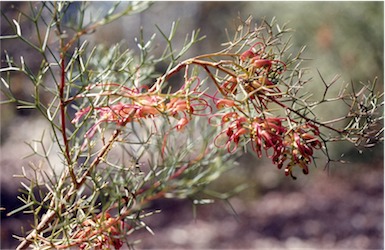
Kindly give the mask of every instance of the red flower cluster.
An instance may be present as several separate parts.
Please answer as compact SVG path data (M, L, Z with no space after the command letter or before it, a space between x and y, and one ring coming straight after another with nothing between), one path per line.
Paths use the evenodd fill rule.
M273 163L277 164L278 168L282 168L283 164L288 161L287 166L286 164L285 174L293 177L292 172L292 168L295 166L299 166L302 170L305 175L309 173L308 166L311 162L313 157L313 149L321 149L322 145L317 136L319 136L319 128L310 123L307 123L303 125L289 131L287 133L283 141L282 142L282 146L278 149L278 153L272 157Z
M243 84L245 89L249 93L254 93L249 97L254 99L258 92L269 93L281 93L280 89L276 86L279 80L278 78L286 69L286 65L282 61L274 59L274 55L269 55L271 54L265 52L265 46L260 42L258 42L249 49L242 53L239 58L245 69L248 72L246 73L239 74L237 78L237 82ZM257 45L260 48L256 49Z
M121 125L131 121L138 121L145 118L153 118L160 115L164 115L178 119L178 122L176 126L177 130L180 130L188 124L190 115L197 115L207 109L209 106L206 100L199 97L193 98L187 97L184 95L176 94L168 96L166 95L163 96L159 94L151 92L141 93L137 91L129 89L125 89L123 96L127 98L129 102L125 103L121 102L107 106L97 107L92 108L88 107L78 111L71 123L76 123L80 121L80 119L92 111L97 122L86 132L85 137L92 138L100 124L106 122Z
M116 218L112 218L108 212L103 215L99 215L94 219L88 219L84 221L78 229L73 235L72 238L81 241L78 245L80 249L84 249L92 246L93 249L109 249L112 247L119 249L123 246L123 242L120 238L125 229L125 225L123 221L119 220L116 224Z
M236 112L231 112L224 114L220 114L221 118L221 122L220 125L225 125L223 124L228 123L227 127L223 130L216 136L214 140L214 144L218 147L226 147L229 153L234 153L237 149L240 141L248 132L248 121L246 117L240 115ZM221 144L222 135L226 135L228 137L226 142L223 144Z
M312 161L313 153L313 149L320 149L322 145L318 138L319 134L318 127L310 123L299 125L291 124L291 130L284 125L285 118L269 117L261 117L251 118L247 117L241 112L232 110L226 113L217 114L210 117L210 123L213 124L212 119L219 117L221 121L215 125L226 127L214 138L214 144L218 147L227 149L229 153L234 153L242 141L246 143L250 142L253 150L259 158L262 157L262 152L265 151L265 153L280 169L287 162L285 174L294 177L291 170L295 166L299 166L306 175L309 172L308 165ZM227 99L217 101L217 108L236 107L235 102ZM223 141L223 137L228 138Z
M251 124L251 138L254 143L252 143L252 149L256 152L258 157L262 157L262 149L264 149L269 157L268 151L271 147L273 150L273 157L279 153L282 146L283 138L285 137L286 129L282 124L283 118L272 118L268 117L264 118L258 117L253 120Z

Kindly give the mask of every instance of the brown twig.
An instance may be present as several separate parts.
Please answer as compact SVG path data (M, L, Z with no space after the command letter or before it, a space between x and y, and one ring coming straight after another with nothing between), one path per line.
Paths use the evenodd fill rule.
M66 132L66 107L64 94L65 84L65 55L63 51L60 56L61 58L61 79L59 89L60 111L61 132L63 139L65 155L67 162L69 170L69 173L73 183L77 186L76 176L74 172L69 147L69 143Z
M104 158L108 153L112 147L113 144L121 133L123 129L119 128L117 129L116 129L111 137L107 143L106 143L97 156L90 165L89 167L77 183L77 187L79 187L85 183L87 176L89 176L92 171ZM119 126L123 127L128 123L135 112L135 110L131 110L130 112L125 119Z

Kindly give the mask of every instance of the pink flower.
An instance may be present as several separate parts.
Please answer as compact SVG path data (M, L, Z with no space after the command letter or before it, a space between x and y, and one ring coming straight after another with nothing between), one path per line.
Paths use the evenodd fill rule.
M226 99L221 99L216 102L216 106L218 109L222 109L226 107L232 107L236 106L235 102L234 100Z
M176 126L176 128L179 132L181 130L188 124L189 120L185 117L181 118L178 122Z
M90 111L90 107L86 107L86 108L80 110L75 113L75 118L70 122L74 123L78 123L81 118Z

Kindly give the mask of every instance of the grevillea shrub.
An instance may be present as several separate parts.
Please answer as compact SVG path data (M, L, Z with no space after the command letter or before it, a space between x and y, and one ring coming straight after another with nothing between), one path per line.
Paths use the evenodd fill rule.
M19 250L32 246L38 249L78 247L82 249L97 249L129 247L136 243L131 237L138 230L151 228L142 220L158 211L146 211L146 206L154 200L174 197L183 199L193 197L233 164L236 157L246 151L252 152L259 158L266 157L287 176L296 178L298 170L307 175L318 157L326 166L333 161L328 150L331 142L348 141L359 147L372 147L383 140L381 105L383 94L375 91L376 80L365 85L343 84L340 92L333 96L330 90L338 81L327 82L320 76L318 80L306 78L305 70L301 67L303 49L296 53L290 49L287 27L278 25L275 21L255 23L251 18L240 22L238 28L220 50L182 60L184 53L202 38L194 31L179 52L172 48L172 38L176 28L175 24L169 34L160 31L167 44L161 57L157 58L151 54L152 40L137 39L139 54L123 49L121 44L108 49L100 45L91 48L86 35L98 32L98 28L124 16L141 11L147 6L147 2L129 3L120 13L116 3L104 17L85 19L90 2L78 5L78 22L72 22L68 15L71 3L65 2L31 3L31 11L20 12L36 30L35 37L25 36L21 21L9 18L2 12L3 19L14 33L1 35L1 39L25 44L39 56L38 70L32 70L27 58L14 58L6 50L2 50L1 86L4 103L13 103L22 108L35 108L51 125L48 145L41 140L34 151L42 157L44 168L31 167L29 171L21 170L24 189L19 198L26 204L7 214L11 215L23 211L31 213L35 216L31 231L20 237ZM349 107L346 115L323 120L316 116L314 109L325 103L341 103ZM24 100L13 95L13 77L15 73L25 75L33 88L33 100ZM314 97L305 92L305 86L314 83L324 87L323 95ZM62 161L60 166L54 166L49 157L56 148ZM166 72L154 72L157 63L168 63ZM179 79L175 75L182 75L177 86L170 86L170 78Z

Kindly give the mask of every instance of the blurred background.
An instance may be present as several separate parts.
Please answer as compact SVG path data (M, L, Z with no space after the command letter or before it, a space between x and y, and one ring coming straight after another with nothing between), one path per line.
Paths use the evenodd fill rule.
M166 200L157 202L153 207L162 209L163 213L152 216L148 222L156 236L143 232L136 236L144 239L137 248L160 249L186 249L231 248L256 249L287 248L370 249L384 249L384 240L383 146L366 150L361 154L355 149L345 144L336 144L332 149L336 156L343 154L349 163L331 165L326 171L322 165L311 169L309 177L300 175L295 181L284 176L283 170L277 170L270 162L248 154L239 159L239 165L212 184L211 189L220 192L227 192L246 182L252 186L229 200L230 204L221 201L193 208L191 201ZM183 44L186 34L199 28L200 34L206 36L205 40L195 45L185 57L221 50L221 43L227 41L225 29L234 30L237 18L246 19L250 14L258 24L264 17L268 21L275 17L280 25L286 23L295 31L292 35L293 51L297 51L304 45L308 45L304 55L311 60L306 62L309 77L313 77L314 94L321 90L316 87L322 85L317 69L326 81L331 81L336 74L341 75L341 83L372 81L377 75L379 91L383 91L384 19L384 2L376 2L206 2L187 1L183 2L156 2L140 14L125 17L102 28L97 32L86 37L93 43L111 46L123 42L129 48L136 48L134 37L139 37L141 26L147 40L156 32L155 44L160 48L164 48L164 42L155 25L167 34L173 21L179 20L179 25L174 41L177 48ZM40 138L47 125L33 110L17 110L11 105L2 105L1 110L1 157L0 161L1 205L9 211L19 205L16 198L20 180L11 177L20 172L21 166L26 166L31 159L22 159L31 152L25 143ZM1 212L1 249L12 248L18 243L11 235L18 234L21 226L27 226L21 214L9 219ZM22 44L6 41L1 44L2 68L5 50L16 58L22 54L27 62L34 62L33 54ZM30 2L0 2L2 11L8 15L18 17L12 5L28 11ZM14 90L17 95L28 97L32 94L30 88L21 79ZM112 2L92 2L94 11L108 10ZM344 111L342 106L320 112L320 116L327 117ZM2 35L11 33L2 15L1 29ZM154 53L161 53L163 49L154 49ZM23 32L29 32L27 27Z

